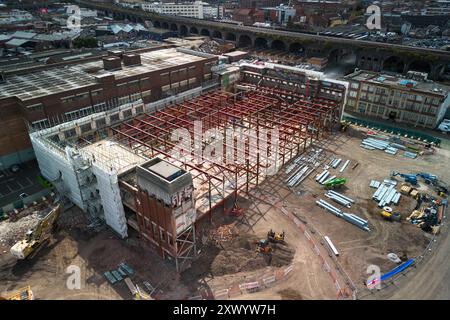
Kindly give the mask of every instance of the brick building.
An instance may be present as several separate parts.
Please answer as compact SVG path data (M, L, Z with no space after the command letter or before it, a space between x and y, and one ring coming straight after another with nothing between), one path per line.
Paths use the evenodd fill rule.
M73 63L65 62L50 66L41 66L11 70L1 75L0 82L0 165L5 167L32 159L34 156L28 135L29 128L40 129L86 116L92 113L111 109L123 104L141 99L145 104L184 91L201 86L212 78L211 67L217 62L217 57L184 49L155 47L155 48L124 52L112 51L102 57L89 58Z
M394 121L408 124L419 127L434 128L439 124L450 104L450 87L428 81L422 80L414 76L418 74L412 71L408 80L399 75L385 74L366 71L358 71L345 77L350 84L345 109L346 112L383 119L389 119Z

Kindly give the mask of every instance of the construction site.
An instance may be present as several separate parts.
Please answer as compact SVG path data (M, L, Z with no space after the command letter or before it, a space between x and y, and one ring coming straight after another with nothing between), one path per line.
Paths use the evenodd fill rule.
M193 95L181 95L174 101L160 101L145 104L139 100L109 110L45 129L30 132L30 137L42 175L51 183L54 194L52 201L46 200L46 220L57 219L47 213L58 211L57 230L46 236L46 245L34 256L27 259L28 242L14 244L25 237L25 226L14 233L0 232L0 292L11 294L30 285L38 299L249 299L357 299L387 297L395 292L387 294L400 275L416 270L401 279L402 283L419 279L430 284L438 274L420 274L422 261L426 266L428 252L450 248L435 248L447 234L445 223L448 190L445 182L450 181L448 147L342 121L346 92L345 83L320 79L300 73L276 68L262 72L259 67L241 66L238 81L226 89L212 89ZM69 267L76 265L81 269L81 288L69 290L66 285ZM0 228L10 229L31 217L29 213L20 219L0 221ZM368 284L368 268L372 265L378 266L383 276ZM35 222L41 227L43 217L36 214ZM370 285L379 287L375 292L370 290Z

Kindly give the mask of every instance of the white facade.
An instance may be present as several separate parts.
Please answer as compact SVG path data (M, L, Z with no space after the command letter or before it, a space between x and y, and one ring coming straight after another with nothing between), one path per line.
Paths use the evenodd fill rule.
M0 14L0 24L8 24L16 22L20 22L29 21L34 19L33 15L26 11L13 9L14 10L8 11L10 12Z
M64 146L65 132L75 130L76 135L82 135L82 129L89 125L90 131L97 130L97 121L104 120L108 125L111 121L111 117L119 111L120 120L125 120L125 112L131 111L132 116L137 114L137 108L142 106L142 102L124 105L117 109L109 112L102 112L46 129L31 133L30 137L42 175L55 186L59 194L67 198L93 218L104 220L115 232L123 238L127 237L127 225L118 183L118 175L127 170L148 160L149 159L137 155L130 150L113 141L104 140L81 147L72 146L68 144ZM55 136L59 136L59 142L53 141Z
M173 15L196 18L199 19L204 19L204 18L221 16L220 9L218 15L218 9L205 2L199 1L194 2L190 2L178 4L174 3L164 3L160 2L146 3L142 3L141 6L142 10L151 12L155 12L160 14Z

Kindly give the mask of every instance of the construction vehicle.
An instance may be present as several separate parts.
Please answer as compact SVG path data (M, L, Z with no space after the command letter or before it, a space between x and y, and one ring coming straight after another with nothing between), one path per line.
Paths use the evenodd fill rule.
M391 221L395 221L399 222L401 220L401 216L399 213L395 213L393 212L391 207L385 207L378 213L385 219Z
M268 232L267 236L267 240L270 242L275 243L284 243L285 241L285 234L284 230L282 233L278 233L274 232L272 229Z
M417 179L417 175L413 174L404 174L394 171L392 171L391 174L391 178L392 178L398 175L403 178L404 178L405 182L409 183L413 185L417 185L418 181Z
M347 180L344 178L335 178L333 179L325 182L324 185L326 189L333 189L337 187L343 186L346 182Z
M267 254L271 254L272 250L272 248L271 248L268 240L266 239L261 239L258 243L256 250L258 253Z
M50 237L54 230L56 226L56 221L59 216L60 212L60 204L59 204L45 212L41 217L37 225L33 230L29 230L26 234L25 239L21 240L12 246L10 250L11 254L16 258L21 260L27 258L31 259L39 252L50 239Z
M425 182L427 184L432 184L434 185L438 183L438 179L436 175L428 174L430 173L420 172L422 173L418 173L417 175L422 178Z
M34 295L32 291L30 286L26 286L28 287L22 288L20 289L15 292L4 297L2 296L0 296L0 300L34 300Z

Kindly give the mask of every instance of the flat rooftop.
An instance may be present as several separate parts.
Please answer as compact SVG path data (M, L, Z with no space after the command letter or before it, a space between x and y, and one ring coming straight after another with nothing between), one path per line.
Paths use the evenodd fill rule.
M105 139L91 144L80 149L80 152L88 156L94 161L96 165L107 171L113 171L118 174L120 174L138 165L145 163L149 159L134 153L131 149L127 148L120 144L111 140Z
M344 77L345 80L351 80L370 83L377 84L384 84L386 85L405 89L408 83L412 84L412 89L419 91L440 95L446 96L450 91L450 86L449 86L431 81L420 81L406 78L400 75L396 75L388 73L381 72L379 73L362 70L349 75Z
M162 160L154 164L150 165L147 167L143 167L155 174L161 177L170 182L185 173L185 171L174 165L168 162Z
M112 74L118 79L131 77L154 71L161 70L203 60L206 58L196 55L178 51L174 48L170 48L140 53L141 59L141 65L135 66L122 66L122 70L107 71L103 69L103 63L102 59L78 64L61 66L19 75L7 75L5 83L0 83L0 99L3 99L15 96L23 101L40 97L64 92L93 85L97 83L96 77Z

